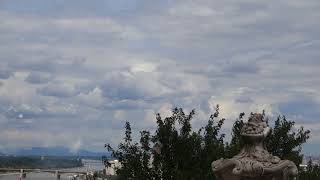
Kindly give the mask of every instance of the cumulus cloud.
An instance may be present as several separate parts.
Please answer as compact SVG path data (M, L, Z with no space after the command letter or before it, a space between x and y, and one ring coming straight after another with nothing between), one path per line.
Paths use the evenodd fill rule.
M94 108L104 107L104 103L105 101L100 88L97 87L87 93L82 93L78 94L77 98L76 99L80 104L87 105L89 107L96 107Z

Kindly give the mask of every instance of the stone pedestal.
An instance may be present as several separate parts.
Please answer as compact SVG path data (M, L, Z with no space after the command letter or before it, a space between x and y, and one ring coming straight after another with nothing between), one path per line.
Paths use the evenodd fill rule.
M260 114L252 114L247 123L245 123L241 131L241 135L245 143L245 144L240 153L234 157L230 159L222 159L212 162L212 168L214 173L218 180L295 180L298 174L298 170L296 166L293 162L286 160L282 160L279 158L270 154L265 148L263 142L264 140L270 132L270 128L268 127L267 123L263 121L263 116Z

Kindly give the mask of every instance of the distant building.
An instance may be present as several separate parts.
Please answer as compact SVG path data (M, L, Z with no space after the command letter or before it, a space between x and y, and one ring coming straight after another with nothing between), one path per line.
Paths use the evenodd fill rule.
M302 171L307 171L308 164L311 159L312 165L313 166L320 166L320 157L318 156L304 156L302 163L302 164L299 165L300 169L304 170Z
M307 171L307 169L308 165L304 164L300 164L299 166L301 170L302 169L303 171Z
M117 160L109 160L111 161L107 161L111 164L110 166L105 168L105 171L106 175L116 175L116 170L120 168L121 168L121 163Z

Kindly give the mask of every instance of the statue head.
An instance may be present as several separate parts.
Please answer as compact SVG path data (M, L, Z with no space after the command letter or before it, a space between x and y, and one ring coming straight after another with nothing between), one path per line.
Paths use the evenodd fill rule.
M246 136L251 135L264 135L266 133L265 130L268 129L267 123L263 120L264 118L265 117L261 114L257 113L253 113L249 118L247 123L244 123L244 125L241 131L241 134Z
M259 113L254 113L252 114L251 115L248 120L248 122L259 123L265 122L263 120L263 115Z

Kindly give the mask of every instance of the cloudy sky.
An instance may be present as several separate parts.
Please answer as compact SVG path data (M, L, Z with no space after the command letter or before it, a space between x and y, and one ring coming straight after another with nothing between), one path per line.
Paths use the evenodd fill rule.
M125 120L131 121L134 131L155 128L155 113L160 112L164 116L169 115L172 108L178 106L187 110L196 109L197 115L193 123L196 128L204 125L217 104L221 104L221 115L227 118L224 131L228 133L233 121L239 113L265 110L270 117L282 114L313 131L312 137L304 152L314 154L320 147L320 50L320 23L320 0L271 0L267 1L249 0L240 1L236 0L164 0L160 1L140 0L23 0L0 0L0 149L36 146L65 146L75 149L81 148L101 151L105 142L117 144L121 138Z

